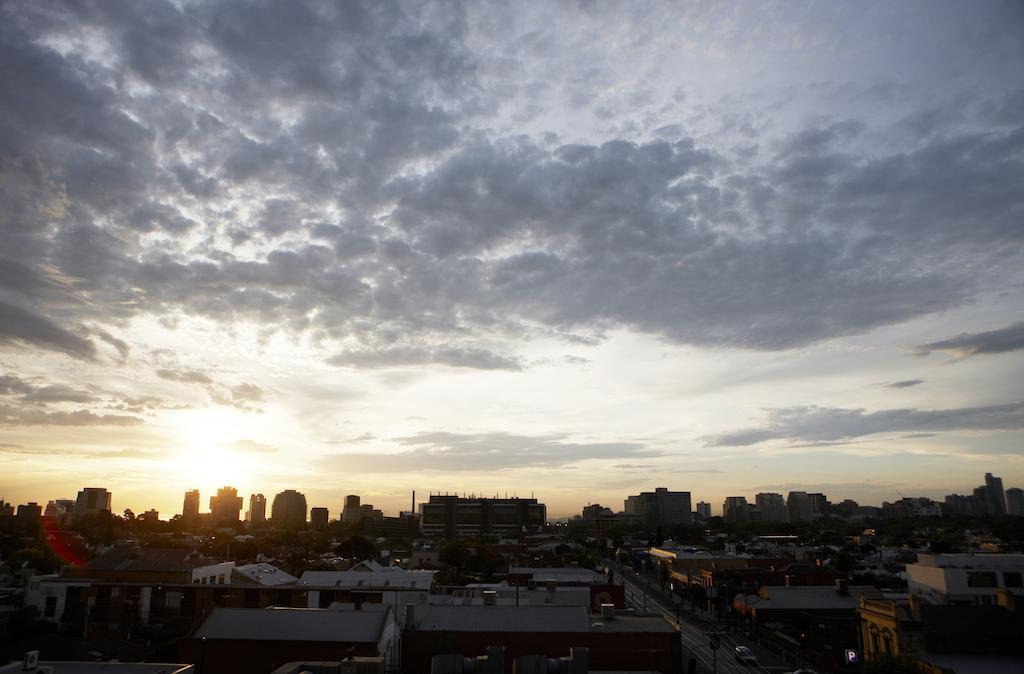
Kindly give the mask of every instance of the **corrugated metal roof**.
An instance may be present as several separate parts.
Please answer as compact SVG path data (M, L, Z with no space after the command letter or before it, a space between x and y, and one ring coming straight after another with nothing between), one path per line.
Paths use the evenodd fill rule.
M298 578L272 565L264 563L258 563L233 567L233 571L241 575L247 579L263 586L279 586L297 582Z
M373 643L379 642L390 611L349 611L314 609L273 608L263 609L229 608L216 608L197 628L192 638L203 639L282 641L320 641Z
M425 631L526 632L590 632L590 615L588 609L577 606L566 607L558 606L474 606L416 605L409 607L412 611L412 620L406 624L416 629Z
M399 589L417 589L428 590L431 586L435 571L408 571L401 569L390 569L382 571L306 571L299 581L299 586L313 588L385 588L390 590Z

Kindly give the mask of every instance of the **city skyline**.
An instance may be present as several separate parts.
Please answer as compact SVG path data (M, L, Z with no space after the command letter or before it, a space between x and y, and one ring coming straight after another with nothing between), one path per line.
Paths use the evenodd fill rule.
M973 514L985 514L984 509L992 508L990 514L1020 516L1020 512L1007 512L1010 492L1021 492L1020 487L1003 488L1002 477L985 472L983 485L972 488L965 484L956 491L932 497L924 494L898 494L899 498L886 499L877 503L857 503L856 505L875 508L899 500L926 498L940 505L947 496L960 499L982 499L986 503L973 506L982 509ZM661 486L650 492L623 496L621 509L611 508L612 512L638 515L642 517L646 510L636 510L640 499L681 498L676 506L658 500L661 517L668 517L670 523L691 523L688 517L675 521L683 513L700 516L701 501L689 491L677 491ZM809 496L817 496L833 507L846 504L849 496L842 494L825 494L804 488L781 494L770 492L758 492L749 503L743 503L743 508L756 506L765 515L764 522L786 522L785 511L794 509L789 500L794 496L805 499ZM252 523L251 512L240 507L245 500L241 492L231 485L217 487L214 496L209 498L210 508L205 510L201 507L203 491L194 489L186 490L180 512L172 510L163 519L168 520L178 514L186 521L199 515L214 515L214 503L223 497L231 501L230 509L238 509L238 520ZM488 500L516 499L544 501L543 495L520 496L513 492L489 494L461 491L429 491L425 500L417 500L414 490L405 505L413 508L401 507L394 510L395 515L410 512L420 513L420 506L432 502L433 497L448 496ZM336 510L332 501L308 501L306 508L308 514L313 508L329 511L331 521L358 521L359 515L349 515L349 508L359 511L361 495L345 494ZM273 507L269 516L266 512L267 499L262 493L252 492L249 498L250 509L254 503L260 503L258 515L254 524L261 525L272 519ZM556 512L548 515L548 520L558 520L579 516L580 512L592 506L608 507L615 504L587 502L571 512ZM113 499L112 495L103 487L84 487L78 494L78 504L87 511L96 506L86 505L85 499L88 492L103 492L108 505ZM725 516L729 502L734 500L745 501L745 495L726 496L723 505L711 505L711 514ZM115 507L111 510L115 515L128 509L138 514L150 511L165 512L151 506L141 505L137 508L128 506L121 510ZM286 489L272 497L299 497L306 502L304 490ZM44 505L58 501L74 504L75 499L41 498L37 502ZM809 518L810 512L788 517L793 521ZM0 501L16 507L20 504L5 500L0 493ZM991 499L1002 504L991 508ZM363 508L373 509L374 505L364 504ZM685 511L685 503L691 504L689 511ZM376 509L379 514L388 515L380 509ZM36 500L29 505L37 505ZM964 514L956 510L955 514Z
M874 505L900 497L965 493L985 470L1024 486L1024 100L1020 5L995 2L821 3L507 6L499 3L293 3L173 2L49 6L14 1L0 9L0 132L0 497L15 503L73 497L83 486L102 485L114 494L114 510L180 512L185 490L199 489L201 507L226 484L244 498L296 489L334 514L350 492L392 513L407 509L410 491L538 494L554 518L662 486L688 491L717 510L728 496L804 490Z

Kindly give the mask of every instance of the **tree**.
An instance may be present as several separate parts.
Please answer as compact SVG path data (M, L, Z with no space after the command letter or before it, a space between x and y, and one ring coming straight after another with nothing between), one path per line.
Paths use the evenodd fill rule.
M338 555L358 561L370 559L374 556L374 546L372 542L363 536L355 535L336 546L335 551Z

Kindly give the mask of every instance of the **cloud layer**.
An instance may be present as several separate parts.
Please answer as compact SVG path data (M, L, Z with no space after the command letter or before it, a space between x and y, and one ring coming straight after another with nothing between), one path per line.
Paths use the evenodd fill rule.
M773 440L793 442L829 442L846 440L883 433L906 432L934 432L972 430L1024 430L1024 402L1008 404L938 410L894 409L867 412L861 409L821 408L812 406L772 409L764 426L739 430L706 438L708 446L746 446Z
M195 315L226 323L253 322L340 346L331 363L370 368L432 364L489 369L520 369L514 349L483 346L522 337L535 327L598 334L607 327L625 327L686 344L772 350L793 348L957 307L1019 266L1020 219L1024 206L1024 110L1017 95L985 100L971 124L934 121L901 127L915 142L880 152L866 138L891 130L856 118L810 122L752 158L737 159L727 145L710 146L677 123L588 142L485 132L507 76L494 80L491 58L471 48L480 17L457 5L298 3L286 11L272 3L157 4L147 11L119 4L68 5L49 11L18 2L5 4L0 90L11 103L0 112L0 141L7 180L1 238L7 261L0 339L91 359L98 353L90 323L121 324L139 315ZM67 286L56 290L39 275L42 268L59 270ZM534 57L521 49L509 57L525 65ZM977 124L997 108L1000 124ZM665 118L690 114L684 103Z

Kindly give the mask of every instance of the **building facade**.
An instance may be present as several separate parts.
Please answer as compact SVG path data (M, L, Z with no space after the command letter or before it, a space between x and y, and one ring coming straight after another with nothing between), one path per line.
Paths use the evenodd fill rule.
M216 496L210 498L210 502L211 520L214 525L224 522L236 522L240 520L240 516L243 503L243 498L237 495L237 491L234 487L226 486L219 489Z
M187 522L194 523L199 520L200 494L199 490L190 490L185 492L183 502L182 519Z
M787 521L787 513L785 501L782 495L777 493L758 493L755 498L756 506L760 509L764 521L775 522L783 522Z
M271 521L273 526L292 529L300 529L305 527L307 514L307 503L304 495L294 490L289 489L277 494L272 502Z
M75 516L78 517L86 515L96 515L103 511L112 512L112 495L104 488L85 488L77 494L75 509Z
M969 604L992 605L996 604L996 595L1002 590L1014 596L1017 601L1024 601L1024 554L926 554L920 553L916 564L906 564L909 592L933 604Z
M249 509L246 516L246 520L250 525L258 527L266 523L266 497L260 493L250 495Z
M692 520L691 492L682 492L670 491L666 488L660 487L653 492L643 492L637 495L627 497L624 503L624 512L631 515L635 515L643 518L648 527L669 526L683 524L690 524Z
M327 528L329 520L329 510L325 507L315 507L310 509L310 524L314 530L323 530Z
M420 504L421 524L423 536L443 536L448 538L473 537L484 535L516 536L524 532L542 531L546 522L546 506L533 498L466 498L453 495L431 495L428 502Z

